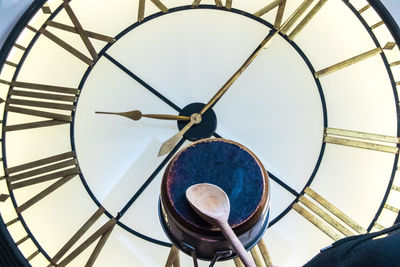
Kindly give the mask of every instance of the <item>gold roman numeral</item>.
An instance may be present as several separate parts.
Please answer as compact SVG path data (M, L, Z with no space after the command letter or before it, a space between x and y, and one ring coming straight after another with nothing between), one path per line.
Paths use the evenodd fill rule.
M83 29L75 14L74 13L67 0L64 0L63 3L64 9L67 13L75 27L75 28L79 34L83 42L94 60L97 60L98 56L91 42L90 42L87 34Z
M309 187L306 187L304 195L300 196L299 201L293 205L293 209L309 221L334 240L338 240L346 236L350 236L356 234L361 234L366 233L366 230L337 208ZM312 199L317 202L321 206L319 206L309 199Z
M265 14L269 12L275 8L278 7L278 9L274 24L275 29L277 29L281 26L283 15L285 8L286 4L286 0L274 0L269 4L265 6L265 7L254 13L255 16L260 17Z
M261 238L257 245L258 245L259 248L262 256L264 260L265 265L268 267L269 267L273 266L271 257L268 250L267 251L267 247L263 239Z
M173 267L178 267L180 266L180 262L179 249L175 246L173 245L170 250L170 252L167 259L165 266L166 267L170 267L175 266Z
M287 33L292 26L297 22L300 17L312 3L315 0L305 0L302 5L301 9L297 12L295 16L292 17L281 31L282 33L287 34Z
M275 19L274 26L277 30L279 28L281 24L284 11L286 4L286 0L284 1L275 0L254 14L256 16L261 16L267 13L279 5L277 15ZM287 23L281 30L282 34L287 34L287 33L292 26L296 23L301 16L313 2L315 0L306 0L298 7L301 7L298 11Z
M231 9L232 5L232 0L226 0L226 2L225 6L227 9ZM198 7L201 1L202 0L194 0L192 4L192 7ZM223 7L223 4L221 0L214 0L216 6L219 7Z
M145 8L146 0L139 0L138 16L138 20L139 22L143 20L144 18L145 12ZM168 8L159 0L150 0L158 9L164 13L168 12Z
M322 7L327 1L328 0L320 0L311 10L301 21L293 30L288 36L289 39L292 40L296 37L298 33L302 31L305 27L315 16L320 10Z
M60 266L58 267L66 266L93 243L98 239L99 240L96 246L88 260L85 266L93 266L93 265L105 244L113 229L117 221L114 217L111 219L102 226L84 241L74 250L70 253L62 260L61 259L78 241L92 226L104 213L104 208L100 207L83 225L52 258L52 263L48 266Z
M327 143L353 147L385 152L389 153L398 154L399 151L397 146L384 145L376 142L392 143L390 144L397 145L399 142L399 138L391 136L360 132L342 129L332 128L325 128L325 134L324 141Z
M320 0L304 17L297 25L290 34L288 34L289 30L293 27L305 11L310 7L314 0L305 0L303 3L301 8L297 14L289 20L289 22L282 28L281 33L288 35L288 38L292 40L296 37L315 16L319 12L322 7L328 0ZM281 25L284 12L286 4L286 0L274 0L269 4L255 13L253 14L259 17L269 12L278 6L279 6L275 20L274 25L275 29L278 29Z
M338 63L323 69L319 71L315 72L314 77L319 78L326 75L337 71L347 67L365 60L377 55L383 53L383 50L392 50L394 47L392 42L388 42L383 48L379 47L373 49L358 55L351 58Z
M78 30L74 27L64 24L49 20L44 23L48 26L52 27L66 31L74 33L79 34ZM116 40L112 37L97 33L89 31L84 30L85 34L90 38L96 39L102 41L110 43L114 43L115 41Z
M52 119L43 121L7 126L5 127L5 131L11 131L58 125L72 122L72 116L61 113L44 111L39 108L53 109L56 111L72 111L74 108L74 103L79 92L79 90L75 88L64 87L22 82L16 82L18 81L10 82L0 80L0 82L15 87L23 88L28 90L11 89L9 92L10 97L7 101L6 111L12 112L44 118ZM36 92L38 91L43 91L47 93ZM59 103L63 101L68 103Z
M240 258L236 257L235 259L234 257L234 263L236 267L244 267L244 265L241 261Z
M41 8L43 13L46 14L52 14L52 12L49 6L47 5L49 4L46 4L41 7L43 8Z
M98 55L94 48L93 44L90 42L89 37L92 38L111 43L115 41L114 38L110 37L100 34L88 31L85 31L76 16L69 4L67 0L64 0L63 3L64 10L65 10L74 26L74 27L69 26L64 24L51 21L50 20L45 23L43 27L39 29L39 32L61 47L87 64L92 65L94 61L98 59ZM62 30L72 32L78 34L81 38L86 48L90 52L91 58L88 57L81 52L44 28L47 26L54 27ZM37 30L30 26L27 28L37 33ZM48 10L50 13L52 11Z
M253 259L256 266L262 266L264 265L263 262L262 256L260 251L257 245L253 247L250 251L251 254Z
M400 65L400 60L398 61L397 61L390 63L391 68L392 67Z
M263 239L260 239L260 240L257 245L253 247L250 251L256 265L257 266L264 266L269 267L273 266L271 258L266 245ZM244 265L238 257L234 259L235 266L238 267L244 267Z
M60 179L21 205L16 208L17 211L22 212L30 207L76 176L78 175L79 171L75 157L75 152L71 151L50 157L5 169L6 178L9 183L9 189L13 190L56 179Z
M232 1L234 0L226 0L226 2L225 6L227 9L231 9L232 7Z
M0 194L0 202L5 202L9 197L9 195L5 194Z

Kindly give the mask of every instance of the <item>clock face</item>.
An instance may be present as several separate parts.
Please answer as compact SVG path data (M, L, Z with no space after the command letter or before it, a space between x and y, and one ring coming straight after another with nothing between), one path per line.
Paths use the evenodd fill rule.
M263 238L274 265L289 266L304 264L322 248L343 237L376 230L393 225L399 211L400 195L397 174L398 148L398 97L396 87L400 78L400 52L392 34L375 9L365 0L298 1L292 0L258 1L193 1L154 0L122 1L36 1L18 23L1 51L4 61L0 75L0 95L3 100L2 143L3 176L0 193L11 196L1 206L1 215L20 250L34 267L52 264L78 266L95 264L99 266L123 266L133 262L139 266L165 265L171 245L160 224L158 212L161 177L167 165L176 152L195 141L209 136L233 140L246 146L263 162L271 180L271 199L270 224ZM202 116L202 122L192 127L165 156L158 156L161 145L185 126L189 121L158 120L144 117L137 121L118 115L100 114L94 112L123 112L139 110L144 114L190 115L201 110L238 70L244 70L221 97ZM260 49L246 69L241 67L265 38L271 38L270 43ZM252 255L265 254L263 245L252 249ZM190 265L192 258L181 255L182 266ZM234 266L233 260L220 265Z

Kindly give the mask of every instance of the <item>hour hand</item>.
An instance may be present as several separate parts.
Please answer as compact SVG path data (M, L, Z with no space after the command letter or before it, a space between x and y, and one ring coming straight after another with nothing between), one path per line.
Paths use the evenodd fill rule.
M179 141L183 136L193 125L198 124L201 122L202 118L200 114L196 113L193 113L190 118L190 122L188 122L184 128L183 128L176 134L163 143L159 151L158 156L161 156L168 153L172 151Z
M186 120L190 120L190 117L186 116L173 115L159 114L142 114L141 111L137 110L132 110L134 111L122 112L109 112L97 111L94 113L99 114L107 114L123 116L131 119L137 121L139 120L143 117L155 119L168 120L178 120L182 121Z

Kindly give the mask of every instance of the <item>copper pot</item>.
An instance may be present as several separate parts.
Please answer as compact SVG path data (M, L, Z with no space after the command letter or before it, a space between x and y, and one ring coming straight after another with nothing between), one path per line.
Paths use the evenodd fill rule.
M161 223L168 237L173 244L189 255L206 260L215 260L217 256L221 260L231 259L236 255L218 228L207 223L194 212L185 198L186 189L196 183L210 183L218 185L227 193L231 204L231 211L229 219L230 225L245 247L249 249L255 245L262 236L268 224L270 191L268 174L259 160L249 149L233 141L212 138L198 141L181 150L174 157L166 168L161 185L160 216Z

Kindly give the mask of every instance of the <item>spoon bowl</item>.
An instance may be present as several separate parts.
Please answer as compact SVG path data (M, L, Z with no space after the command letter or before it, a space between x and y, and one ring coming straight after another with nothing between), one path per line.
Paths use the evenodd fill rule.
M194 185L188 188L186 192L186 197L190 204L196 211L201 217L207 221L214 221L215 226L215 220L227 220L229 216L230 210L230 204L229 199L225 192L219 187L212 184L207 183L203 183Z
M198 215L211 224L218 226L221 230L223 234L230 243L237 254L245 265L245 266L250 267L256 266L253 260L247 253L241 242L233 231L228 223L228 221L230 210L230 204L229 199L225 192L219 187L215 185L207 183L194 184L186 190L186 197L189 203Z

